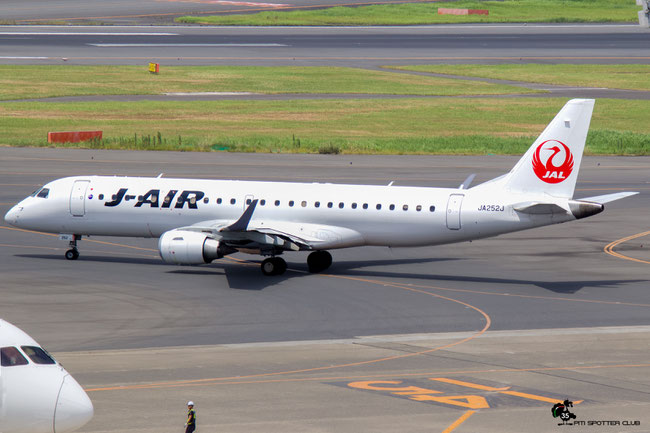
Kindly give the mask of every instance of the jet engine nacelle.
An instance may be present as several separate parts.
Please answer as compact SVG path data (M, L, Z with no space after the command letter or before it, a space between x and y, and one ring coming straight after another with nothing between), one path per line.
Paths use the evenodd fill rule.
M234 251L226 251L217 240L213 239L202 233L198 232L179 230L171 230L163 234L159 239L159 250L161 258L166 262L177 264L200 264L209 263Z

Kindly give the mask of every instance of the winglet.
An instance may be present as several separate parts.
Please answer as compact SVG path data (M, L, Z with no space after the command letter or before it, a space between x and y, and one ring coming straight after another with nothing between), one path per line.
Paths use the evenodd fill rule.
M242 231L246 231L258 201L258 199L254 199L250 204L239 219L231 225L220 230L221 231L229 231L233 232Z

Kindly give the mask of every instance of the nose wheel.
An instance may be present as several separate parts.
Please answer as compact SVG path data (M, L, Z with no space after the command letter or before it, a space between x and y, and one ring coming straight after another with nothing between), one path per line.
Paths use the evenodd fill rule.
M69 240L69 245L70 249L66 251L64 255L67 260L74 260L78 259L79 255L79 252L77 248L77 241L81 239L81 235L72 235L72 237L70 241ZM63 240L64 238L70 239L69 236L71 235L62 235Z
M286 271L287 267L285 260L279 257L271 257L262 261L261 265L261 269L264 275L268 276L281 275Z

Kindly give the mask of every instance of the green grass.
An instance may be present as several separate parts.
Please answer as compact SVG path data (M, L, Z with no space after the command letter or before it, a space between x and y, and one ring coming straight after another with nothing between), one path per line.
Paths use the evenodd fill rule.
M461 1L455 2L430 2L378 5L355 7L336 7L320 9L304 9L289 11L266 11L253 14L238 14L207 16L187 16L178 18L177 22L219 25L254 25L258 26L275 25L408 25L448 23L542 22L636 22L638 8L633 0L514 0L492 1ZM458 16L437 14L438 7L448 8L489 9L489 16L477 15Z
M216 150L258 152L360 153L409 154L519 154L526 150L566 101L562 99L493 99L460 98L452 99L315 100L274 101L140 102L63 103L15 102L0 104L0 145L23 146L46 146L47 131L103 129L105 140L101 142L74 144L68 146L112 148L205 151ZM650 125L647 121L650 101L599 100L596 104L586 152L596 154L648 155L650 151Z
M186 67L161 65L161 72L157 76L148 72L147 65L137 66L79 66L61 65L49 66L1 65L0 70L0 100L22 99L64 96L99 95L158 94L169 92L243 92L266 93L351 93L374 94L441 95L467 95L521 93L534 92L517 87L442 78L417 76L392 72L339 67L257 67L235 66L196 66Z
M645 64L609 65L581 64L577 65L565 64L560 65L540 64L502 64L498 65L427 65L405 66L388 66L384 68L391 69L406 70L498 79L550 84L586 87L601 87L650 91L650 65Z

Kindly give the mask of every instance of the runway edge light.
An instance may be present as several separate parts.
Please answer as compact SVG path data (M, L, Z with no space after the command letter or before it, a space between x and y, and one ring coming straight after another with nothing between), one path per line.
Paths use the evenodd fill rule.
M149 72L153 74L158 74L159 72L159 64L157 63L149 63Z

